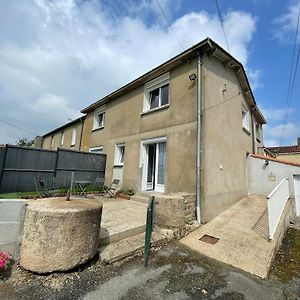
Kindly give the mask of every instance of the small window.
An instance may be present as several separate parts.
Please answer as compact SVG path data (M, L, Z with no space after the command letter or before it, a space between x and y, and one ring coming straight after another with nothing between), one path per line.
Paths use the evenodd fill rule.
M52 135L51 138L50 147L53 148L54 144L54 135Z
M244 109L242 111L242 116L243 128L247 130L249 133L250 131L250 112L248 110Z
M169 74L167 73L147 83L144 88L144 107L143 111L146 112L150 110L157 109L157 108L167 106L169 103Z
M75 126L72 130L71 145L72 146L74 146L76 143L76 134L77 130Z
M261 138L261 127L259 123L255 121L255 132L256 140L260 142Z
M123 144L119 144L117 145L116 146L115 161L115 165L123 165L124 163L125 147L125 145Z
M61 145L63 145L64 141L64 131L62 131L61 136Z
M103 152L103 147L91 147L89 150L90 153L102 154Z
M103 107L95 111L93 126L93 130L97 129L102 128L104 127L105 117L105 107L104 109Z

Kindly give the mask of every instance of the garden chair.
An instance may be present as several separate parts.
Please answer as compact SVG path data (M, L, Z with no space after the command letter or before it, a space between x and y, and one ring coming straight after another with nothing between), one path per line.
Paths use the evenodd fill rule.
M102 189L104 186L104 181L105 179L101 177L97 177L95 180L93 188L94 191L98 191L98 189Z
M57 189L48 189L48 188L45 181L42 177L36 177L35 179L34 177L36 189L38 193L39 193L41 197L52 197L56 196L59 192L59 190Z
M120 181L121 180L115 179L114 179L111 184L109 188L105 191L104 195L107 195L111 197L116 197L117 189L118 185Z

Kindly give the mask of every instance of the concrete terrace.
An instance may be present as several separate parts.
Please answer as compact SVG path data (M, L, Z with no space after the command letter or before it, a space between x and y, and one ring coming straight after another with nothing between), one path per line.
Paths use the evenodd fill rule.
M200 227L179 241L181 244L198 253L225 263L244 270L260 277L264 278L268 275L269 267L271 263L277 246L278 246L279 234L277 233L272 241L271 241L260 235L252 228L259 222L263 222L260 226L260 231L268 231L266 222L267 218L262 218L266 209L266 198L261 196L251 196L242 200L218 216L208 223ZM215 245L198 240L205 234L218 238L219 240Z

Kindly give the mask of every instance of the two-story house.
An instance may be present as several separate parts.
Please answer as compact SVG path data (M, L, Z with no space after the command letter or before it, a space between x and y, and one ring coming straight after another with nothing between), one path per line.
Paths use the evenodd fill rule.
M262 125L267 123L257 106L242 64L209 38L207 38L133 81L85 108L81 111L85 116L77 123L83 126L78 140L79 150L102 152L107 153L106 178L107 185L114 178L120 178L123 187L133 187L136 192L153 191L164 193L186 192L195 194L198 215L201 207L201 221L208 221L235 203L247 194L246 157L263 145ZM65 147L72 148L71 142L66 143L62 136L72 129L75 123L60 127L44 136L43 148ZM55 140L61 141L61 145L55 144Z

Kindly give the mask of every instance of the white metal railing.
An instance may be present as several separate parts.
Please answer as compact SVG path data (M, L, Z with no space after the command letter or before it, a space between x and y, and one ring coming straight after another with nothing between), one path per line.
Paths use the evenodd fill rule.
M274 189L267 197L268 214L269 232L269 239L273 239L275 233L281 217L283 211L286 203L290 196L289 191L289 183L288 179L283 179Z

